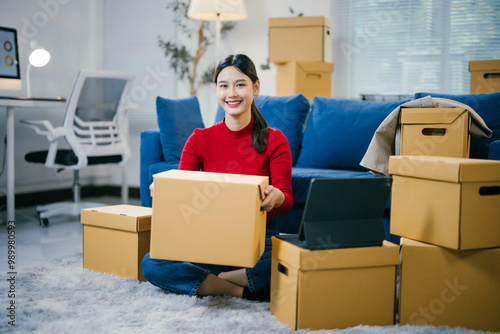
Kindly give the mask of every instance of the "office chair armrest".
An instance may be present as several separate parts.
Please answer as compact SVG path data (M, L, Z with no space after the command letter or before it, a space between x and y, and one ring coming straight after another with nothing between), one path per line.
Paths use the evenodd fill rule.
M46 120L21 120L20 122L28 127L33 129L36 133L47 137L48 141L52 142L66 135L68 131L65 128L61 127L54 128L50 121Z

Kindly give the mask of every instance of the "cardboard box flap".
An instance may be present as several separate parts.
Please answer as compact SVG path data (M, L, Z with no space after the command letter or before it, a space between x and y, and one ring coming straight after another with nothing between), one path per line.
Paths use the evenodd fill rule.
M323 72L329 73L333 72L333 63L324 62L318 61L310 62L302 61L298 61L296 62L299 67L306 72L311 73L318 72L325 73Z
M489 182L500 181L500 161L491 160L458 158L446 157L418 156L391 156L389 159L389 174L444 181L451 182Z
M465 109L461 108L402 108L399 122L402 124L451 124L457 120L462 114L469 112Z
M345 248L318 250L312 250L304 249L287 242L283 242L279 251L279 260L294 268L304 271L311 271L331 269L359 268L366 267L374 267L396 265L399 263L399 246L384 240L383 246L367 247Z
M166 178L170 178L178 180L200 181L207 182L213 181L219 183L223 183L257 185L261 185L265 184L268 180L268 176L261 176L238 174L217 173L211 172L201 172L181 170L171 170L154 175L153 178L157 175L161 175L161 177Z
M181 170L170 170L154 175L153 180L156 175L161 175L162 178L169 178L178 180L195 181L201 181L208 182L213 181L219 184L237 184L257 186L259 190L261 199L265 199L265 195L264 191L268 184L268 176L260 176L240 174L215 173L213 172L201 172Z
M294 27L315 26L325 26L329 28L332 26L331 21L329 18L322 16L314 16L306 17L303 16L299 17L289 17L273 18L269 18L269 28L286 27Z
M403 237L401 237L400 241L400 245L403 246L410 246L427 247L437 247L434 245L418 241Z
M116 205L111 206L83 209L81 212L81 224L107 228L126 231L135 232L147 231L151 229L151 224L152 208L128 205Z
M469 70L470 72L475 71L500 71L500 59L493 59L491 60L484 60L470 61L469 64Z

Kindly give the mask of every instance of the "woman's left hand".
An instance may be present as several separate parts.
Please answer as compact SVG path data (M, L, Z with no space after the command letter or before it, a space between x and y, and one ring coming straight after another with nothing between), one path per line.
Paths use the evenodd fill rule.
M265 197L263 201L262 200L261 208L266 211L269 211L275 208L279 208L283 203L285 201L285 197L281 190L271 185L268 185L265 190L264 193L265 193Z

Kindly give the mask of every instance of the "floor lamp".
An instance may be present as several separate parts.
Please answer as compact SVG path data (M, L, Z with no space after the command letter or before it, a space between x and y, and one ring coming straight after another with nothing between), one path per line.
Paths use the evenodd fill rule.
M48 64L50 60L50 53L46 50L41 47L34 39L31 43L31 47L32 51L29 57L29 62L26 73L27 91L27 97L31 97L30 80L30 72L32 66L38 67L42 67Z
M215 44L215 66L217 66L219 61L221 30L221 21L232 21L243 20L247 17L245 4L243 0L192 0L188 12L188 17L192 19L207 21L215 21L216 25Z

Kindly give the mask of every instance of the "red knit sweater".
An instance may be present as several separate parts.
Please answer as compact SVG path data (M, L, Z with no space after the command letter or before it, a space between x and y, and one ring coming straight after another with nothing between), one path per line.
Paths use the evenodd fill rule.
M270 184L282 191L285 197L285 201L279 208L271 210L267 215L267 220L271 220L277 216L286 214L293 205L293 196L291 188L291 174L292 164L291 155L287 139L279 130L268 128L268 143L264 151L259 155L251 145L251 137L253 126L253 118L249 125L238 131L231 131L223 121L205 129L196 129L186 142L180 161L179 169L184 170L215 172L237 174L268 176Z

